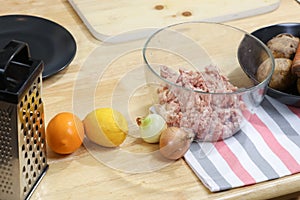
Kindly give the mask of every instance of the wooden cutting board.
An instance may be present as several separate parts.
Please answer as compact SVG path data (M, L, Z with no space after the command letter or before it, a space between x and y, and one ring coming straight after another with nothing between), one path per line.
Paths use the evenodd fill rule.
M187 21L199 20L208 21L223 22L255 15L266 13L276 9L280 5L280 0L105 0L68 0L93 35L95 37L100 40L104 40L109 37L129 32L140 33L132 37L145 36L155 29L163 27L172 24Z

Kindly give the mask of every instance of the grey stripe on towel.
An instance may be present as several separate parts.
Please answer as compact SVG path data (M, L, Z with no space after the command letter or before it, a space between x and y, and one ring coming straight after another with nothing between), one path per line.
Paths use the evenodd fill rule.
M190 147L191 152L195 158L206 172L215 182L220 188L220 190L224 190L231 189L232 187L223 177L215 167L213 163L209 160L207 156L201 156L201 148L199 144L195 142L193 142Z
M248 137L247 134L242 131L241 131L233 136L233 137L237 138L236 139L241 145L247 153L249 157L256 165L261 171L268 179L274 179L279 177L279 176L269 163L266 161L257 149L253 143Z
M266 97L265 99L262 103L262 106L264 109L273 120L277 123L280 128L290 140L294 143L300 148L300 138L298 133L293 128L290 124L282 115L271 103Z

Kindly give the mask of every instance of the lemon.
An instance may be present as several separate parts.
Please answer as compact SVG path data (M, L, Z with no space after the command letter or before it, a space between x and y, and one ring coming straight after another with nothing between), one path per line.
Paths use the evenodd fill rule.
M107 147L114 147L118 146L123 143L127 136L128 130L128 125L126 120L124 116L119 112L111 108L99 108L89 113L84 119L83 122L85 130L86 136L93 142L102 146Z

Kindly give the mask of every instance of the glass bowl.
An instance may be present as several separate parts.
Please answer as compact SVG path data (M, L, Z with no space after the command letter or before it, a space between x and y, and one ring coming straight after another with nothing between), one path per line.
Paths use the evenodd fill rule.
M161 115L166 119L168 126L174 126L179 127L186 131L195 134L194 140L212 142L222 140L231 136L238 132L250 118L262 101L265 95L267 87L274 69L274 59L268 48L259 40L253 36L237 28L223 24L206 22L183 22L185 23L176 24L160 29L150 36L146 42L143 49L143 57L145 64L146 81L151 91L153 98L153 104L150 110ZM260 64L269 59L267 75L264 81L258 82L255 77L256 70Z

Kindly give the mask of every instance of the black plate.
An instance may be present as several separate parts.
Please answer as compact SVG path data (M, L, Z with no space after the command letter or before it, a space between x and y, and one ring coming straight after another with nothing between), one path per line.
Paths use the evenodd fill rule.
M289 33L297 37L300 37L300 23L283 23L281 24L277 24L261 28L251 33L253 35L259 39L266 44L270 39L277 35L281 33ZM297 107L300 107L300 95L295 92L288 93L282 92L268 87L267 94L270 96L285 104L290 105Z
M21 41L26 42L29 46L30 52L32 58L37 59L43 60L44 64L44 70L42 74L43 78L47 78L62 70L67 67L74 57L76 52L76 43L73 37L65 28L58 24L52 21L42 18L34 16L24 15L6 15L4 16L0 16L0 48L2 48L12 39Z

